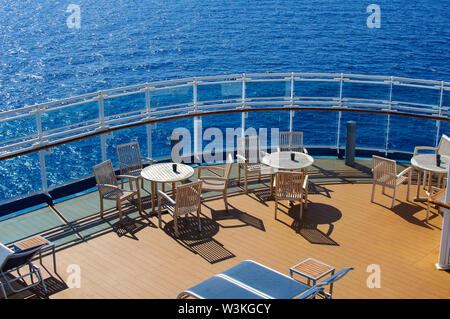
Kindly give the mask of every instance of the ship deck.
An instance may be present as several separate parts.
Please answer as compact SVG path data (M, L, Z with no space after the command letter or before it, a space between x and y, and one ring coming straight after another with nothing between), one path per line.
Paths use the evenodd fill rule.
M175 298L182 291L247 259L251 259L288 275L290 267L310 257L340 269L351 265L355 269L334 285L333 298L450 298L450 272L436 270L440 243L442 217L433 207L429 222L425 221L426 203L406 202L406 185L400 186L395 207L390 209L392 190L387 190L384 196L377 187L374 204L370 202L372 182L370 171L371 160L357 160L354 167L346 166L343 160L318 158L310 169L309 204L302 224L295 218L299 205L290 208L284 201L276 221L274 217L274 201L269 198L269 184L266 178L261 184L253 177L247 194L236 184L237 164L233 167L231 184L229 188L229 212L225 211L223 199L215 193L206 193L202 206L202 233L196 230L194 217L181 222L181 236L174 238L173 223L169 215L163 215L163 228L159 229L157 216L152 216L148 193L143 190L145 215L141 217L133 206L127 207L123 225L119 223L114 203L105 201L108 209L103 220L99 215L99 199L96 191L59 202L51 206L8 219L0 221L0 241L6 245L35 234L43 235L56 244L57 274L53 272L51 255L46 255L43 260L45 281L50 291L49 298ZM380 288L369 288L367 283L371 273L367 267L374 264L380 267ZM80 288L72 288L74 269L70 265L77 265L81 271ZM30 289L9 298L33 298L40 295L38 291ZM413 199L417 187L413 184L410 195Z

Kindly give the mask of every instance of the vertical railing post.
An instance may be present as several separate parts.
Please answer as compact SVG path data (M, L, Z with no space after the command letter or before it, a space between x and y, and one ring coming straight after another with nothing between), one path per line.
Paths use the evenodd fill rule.
M246 106L246 73L242 74L242 103L241 108L245 108ZM244 137L245 135L245 120L247 116L247 112L242 112L241 115L241 136Z
M147 145L147 157L152 159L153 158L152 145L152 124L148 124L146 125ZM150 92L150 88L148 83L146 84L145 93L145 99L146 107L147 119L151 119L151 107Z
M290 93L291 107L295 106L294 105L294 74L292 71L291 75L290 84ZM293 130L293 118L295 115L295 111L291 110L290 112L289 123L289 132L292 132Z
M342 111L340 111L339 110L338 115L337 135L336 150L338 155L339 155L340 145L339 147L340 141L340 131L341 121ZM339 103L339 107L342 107L342 100L343 82L343 73L341 73L340 78L340 88Z
M45 157L46 151L42 150L38 152L39 158L40 168L41 182L42 190L44 193L48 193L48 186L46 174L46 162ZM43 143L42 121L41 118L41 107L37 105L36 114L36 126L38 135L39 143Z
M202 118L199 116L195 116L194 118L193 116L194 140L194 162L197 163L201 163L202 161ZM193 89L193 99L194 113L198 113L198 100L197 89L198 85L197 80L195 77L192 83Z
M444 81L441 81L440 97L439 108L439 116L442 116L443 95L444 89ZM435 147L437 147L440 139L439 140L440 130L440 120L437 120L436 123L437 130L436 132Z
M102 93L103 92L99 92L98 97L99 118L100 120L101 128L104 128L105 124L104 111L104 99ZM99 137L101 137L101 151L102 161L106 161L107 157L106 146L106 136L107 135L103 134Z
M386 135L385 144L385 156L387 156L389 145L389 141L390 123L390 114L388 114L387 119ZM391 111L392 107L392 102L393 84L393 76L391 76L390 79L390 84L389 103L389 111Z

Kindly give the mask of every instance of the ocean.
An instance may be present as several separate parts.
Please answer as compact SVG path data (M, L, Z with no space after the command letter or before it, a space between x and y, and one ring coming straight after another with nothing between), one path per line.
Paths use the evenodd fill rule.
M37 0L2 0L0 7L0 110L8 110L111 88L162 80L201 76L243 73L273 73L282 72L343 73L397 76L424 79L450 81L450 50L449 1L422 0L418 1L370 1L280 0L274 1L258 0L200 1L196 0L134 1L77 0L61 1ZM92 145L98 145L99 137L54 148L46 157L48 186L54 186L91 174L93 164L99 162L100 149L94 151ZM41 190L41 178L37 153L0 162L0 201ZM416 145L432 145L435 139L436 122L392 117L390 149L409 151ZM328 133L336 126L336 113L297 112L293 129L305 130L305 143L333 145L334 137ZM360 146L384 148L385 116L343 114L342 121L355 120L359 123L358 142ZM158 124L153 134L153 157L167 156L170 145L168 137L172 128L178 126L192 127L192 122L180 121L168 124ZM145 153L145 129L141 128L117 132L108 141L108 158L116 159L114 144L138 139ZM258 127L287 127L288 114L249 115L248 125ZM232 115L219 119L205 117L203 125L225 127L239 125L239 115ZM367 8L374 3L380 10L378 29L367 19L373 13ZM413 133L420 127L425 133L418 138ZM443 125L441 129L444 133L449 125ZM0 135L7 135L8 131L0 131Z

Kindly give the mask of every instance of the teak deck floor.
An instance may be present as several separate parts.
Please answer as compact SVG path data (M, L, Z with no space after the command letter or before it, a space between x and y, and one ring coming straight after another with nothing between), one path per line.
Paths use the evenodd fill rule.
M126 229L118 229L115 209L110 209L105 219L109 223L102 234L90 237L82 236L83 227L72 224L80 239L78 243L64 247L57 252L58 275L68 286L72 283L68 266L76 263L81 269L81 288L67 288L60 281L47 279L51 293L50 298L174 298L182 291L246 259L252 259L285 274L289 274L289 268L304 259L311 257L340 269L349 266L356 268L334 286L333 298L450 298L450 273L435 269L439 251L442 218L433 207L429 223L425 223L426 207L424 203L406 202L406 185L400 186L395 207L390 209L392 190L387 190L384 196L377 187L374 204L370 202L371 180L369 176L360 176L356 182L351 177L362 173L356 170L350 170L340 177L338 168L343 165L340 160L316 161L317 167L312 170L308 209L304 212L305 220L302 226L291 216L298 211L298 205L289 211L284 201L278 214L278 220L274 220L274 201L267 198L269 184L256 184L247 195L233 186L229 198L230 210L226 213L222 197L205 198L202 207L202 233L196 231L196 219L192 217L181 224L181 236L175 240L172 228L173 224L169 215L163 215L163 229L158 228L158 217L141 217L134 212L124 219L128 223ZM98 207L98 196L96 192L69 200L76 207ZM380 265L380 288L368 288L367 279L373 273L366 271L370 264ZM51 256L46 256L43 261L47 269L52 270ZM51 207L64 217L64 205ZM332 170L325 170L324 166L334 168L334 178L325 178ZM94 223L105 223L97 215L92 217ZM412 200L416 190L415 184L410 194ZM50 277L44 269L44 277ZM145 213L150 213L148 206Z

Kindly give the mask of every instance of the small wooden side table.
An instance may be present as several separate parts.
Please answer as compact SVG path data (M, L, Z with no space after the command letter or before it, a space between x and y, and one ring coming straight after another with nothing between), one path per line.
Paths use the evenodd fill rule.
M20 241L13 243L13 247L17 250L19 251L32 248L41 245L43 245L39 251L40 264L42 265L42 252L52 249L53 259L53 268L56 275L56 262L55 249L55 245L54 243L39 235L35 235L37 236L30 237Z
M294 273L304 277L308 280L307 284L309 285L312 280L312 286L315 286L317 281L318 280L328 274L334 275L335 268L324 263L311 258L309 258L295 265L290 268L290 275L292 279ZM330 296L332 293L332 283L330 286Z

